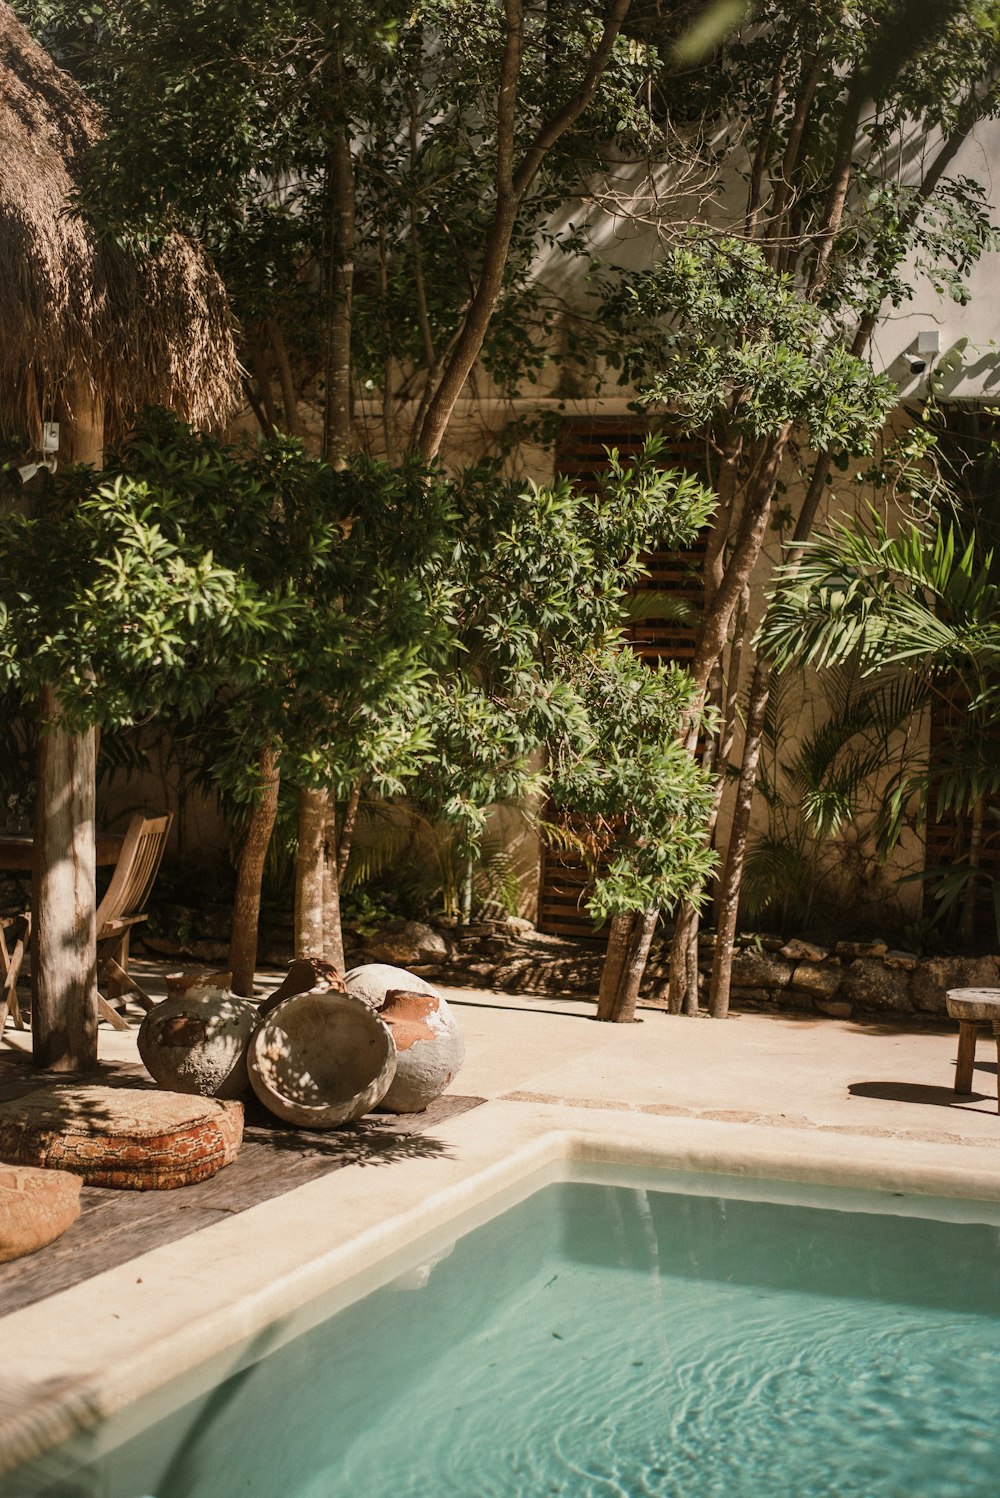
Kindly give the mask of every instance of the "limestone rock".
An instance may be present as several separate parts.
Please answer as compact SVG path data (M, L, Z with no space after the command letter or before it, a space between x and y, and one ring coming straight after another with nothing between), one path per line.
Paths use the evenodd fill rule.
M379 930L366 944L366 952L374 961L400 965L445 963L449 957L449 948L443 937L429 926L420 922L399 920L390 922Z
M850 1019L853 1012L852 1005L845 1001L828 1001L824 1000L816 1002L816 1010L830 1017L841 1019Z
M248 1055L250 1078L256 1096L277 1117L300 1128L331 1129L359 1118L382 1102L396 1071L396 1050L392 1033L362 1000L345 993L329 990L296 994L284 1000L263 1019L255 1030Z
M991 988L1000 985L1000 963L996 957L987 956L982 958L939 957L925 960L912 975L911 980L914 1007L923 1013L946 1014L946 991L953 988Z
M77 1085L41 1087L19 1098L0 1103L0 1161L71 1171L90 1185L127 1189L171 1189L206 1179L236 1158L243 1134L243 1108L239 1102L202 1098L151 1089Z
M801 961L796 966L791 977L790 988L810 994L817 1000L829 1000L837 993L841 986L844 970L839 967L821 965L811 961Z
M48 1170L25 1166L0 1166L0 1263L5 1263L35 1252L58 1238L79 1217L81 1181L78 1176L59 1170Z
M780 949L780 955L789 960L819 963L825 960L829 954L827 949L798 938L793 938L784 944Z
M396 1073L380 1106L394 1113L421 1112L446 1089L462 1065L465 1055L464 1041L451 1009L440 995L392 990L379 1012L379 1017L392 1031L397 1053Z
M385 963L368 963L349 970L345 976L346 991L376 1011L382 1008L390 991L399 990L438 997L437 991L424 979L403 968Z
M236 1098L250 1088L246 1058L251 1036L259 1016L255 1005L230 993L231 973L214 974L172 974L167 976L168 998L146 1013L136 1039L141 1060L158 1085L172 1092L222 1098Z
M920 960L917 955L900 949L891 949L885 954L884 961L887 967L914 972L920 965Z
M838 997L862 1009L909 1013L912 1008L910 992L910 975L903 970L888 968L883 961L873 957L863 958L851 962L844 970Z
M861 941L845 941L837 941L834 950L837 955L848 958L875 958L884 957L889 949L887 943L881 940Z
M759 952L753 949L742 949L734 958L732 966L732 986L747 989L779 989L789 985L793 969L789 962L775 955Z
M506 931L515 936L522 936L527 935L535 931L534 923L525 918L514 915L508 915L503 919L502 924Z

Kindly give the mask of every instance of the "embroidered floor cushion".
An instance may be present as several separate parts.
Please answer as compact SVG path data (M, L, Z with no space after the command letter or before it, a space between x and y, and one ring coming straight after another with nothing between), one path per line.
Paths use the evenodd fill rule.
M39 1088L15 1100L0 1103L0 1161L71 1171L90 1185L139 1190L176 1188L206 1179L237 1157L243 1130L243 1104L149 1089L80 1086Z
M5 1263L34 1252L57 1239L79 1217L81 1181L79 1177L63 1171L0 1165L0 1263Z

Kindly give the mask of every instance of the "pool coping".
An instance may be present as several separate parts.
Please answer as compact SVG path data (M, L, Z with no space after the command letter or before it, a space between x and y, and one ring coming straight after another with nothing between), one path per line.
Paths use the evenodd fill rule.
M2 1318L5 1364L16 1382L0 1389L0 1473L9 1471L210 1362L240 1360L247 1345L281 1323L294 1335L295 1320L314 1301L343 1289L345 1301L366 1292L408 1246L456 1224L544 1172L564 1164L659 1169L1000 1203L1000 1173L995 1149L793 1129L499 1099L442 1123L434 1132L443 1150L437 1157L344 1167Z

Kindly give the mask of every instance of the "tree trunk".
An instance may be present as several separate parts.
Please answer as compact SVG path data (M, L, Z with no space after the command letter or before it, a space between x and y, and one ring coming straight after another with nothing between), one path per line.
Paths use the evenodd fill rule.
M743 755L727 855L717 902L716 934L711 981L709 1012L713 1018L725 1018L729 1009L732 959L745 852L768 696L768 666L760 658L756 665L751 686Z
M39 737L32 909L32 1059L37 1066L64 1072L91 1069L97 1062L96 954L95 802L97 735L93 728L78 734L67 733L61 726L58 684L42 689L40 714L49 727ZM87 379L75 372L68 377L60 406L60 456L63 461L101 468L103 460L104 423L102 407Z
M297 854L296 859L294 953L296 958L322 957L324 949L324 883L327 858L326 841L326 826L329 808L328 792L304 787L300 792Z
M327 345L325 376L323 457L335 468L345 467L353 447L352 400L352 314L356 220L354 168L350 135L345 123L335 127L327 153L327 176L330 198L330 260L328 278ZM343 61L338 55L336 62L340 90L339 71Z
M688 990L688 956L691 932L697 933L697 910L692 902L684 902L678 913L671 943L667 993L667 1006L671 1014L687 1013L690 1001Z
M329 963L342 975L345 970L345 959L341 907L341 878L336 859L331 856L326 860L324 880L324 933L323 960ZM328 827L335 826L335 816L332 812Z
M497 151L493 221L487 234L478 282L456 341L423 418L418 438L418 450L427 461L436 457L456 403L478 357L504 283L510 244L518 210L548 153L590 104L609 61L632 0L611 0L602 33L576 92L552 115L542 121L518 163L514 161L517 126L517 92L523 52L523 5L520 0L506 0L504 48L497 88Z
M283 428L286 434L293 436L299 435L298 408L298 401L287 347L281 327L276 318L271 317L267 319L267 330L278 373L284 411L284 421Z
M253 804L246 835L239 860L228 963L233 975L233 992L246 997L252 996L256 963L263 869L277 814L280 773L279 752L275 747L263 750L260 759L261 789Z
M609 940L609 953L604 967L598 998L597 1020L627 1024L633 1021L641 982L659 913L654 910L632 916L622 916L613 918Z
M97 1064L95 839L94 814L97 730L74 734L61 727L59 698L56 688L45 687L39 704L43 721L39 735L32 910L32 1047L34 1065L61 1072L87 1071Z

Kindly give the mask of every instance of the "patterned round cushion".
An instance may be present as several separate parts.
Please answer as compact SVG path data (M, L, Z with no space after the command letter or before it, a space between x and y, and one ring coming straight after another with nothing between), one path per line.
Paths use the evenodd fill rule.
M65 1171L35 1169L29 1166L0 1166L0 1263L5 1263L36 1251L57 1239L79 1217L81 1180Z
M72 1171L90 1185L140 1190L170 1189L206 1179L237 1157L243 1130L243 1111L241 1103L153 1090L82 1085L40 1088L14 1100L0 1103L0 1161Z

